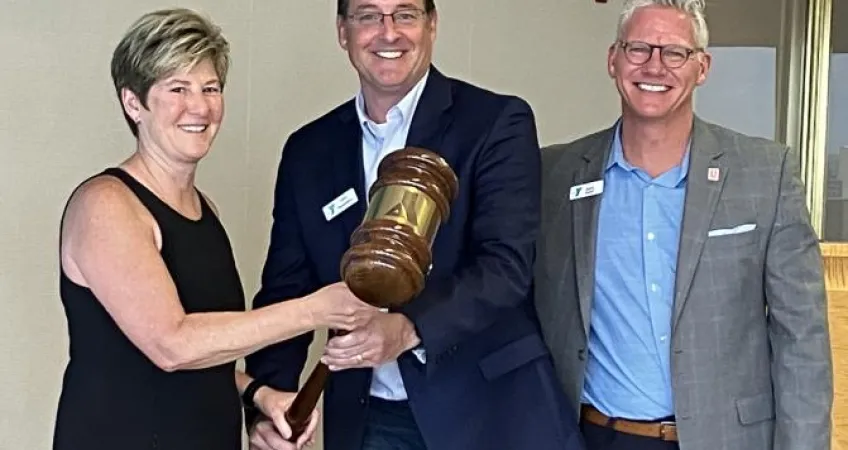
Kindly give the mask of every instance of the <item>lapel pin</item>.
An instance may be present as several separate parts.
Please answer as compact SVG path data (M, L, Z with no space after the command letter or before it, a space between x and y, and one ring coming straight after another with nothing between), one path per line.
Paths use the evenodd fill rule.
M707 180L715 182L719 180L720 176L720 169L716 167L710 167L712 168L708 168L707 176Z

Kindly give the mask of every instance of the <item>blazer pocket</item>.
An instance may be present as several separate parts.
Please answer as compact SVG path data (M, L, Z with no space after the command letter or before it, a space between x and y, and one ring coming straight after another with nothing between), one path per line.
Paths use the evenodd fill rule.
M775 418L774 403L773 397L771 393L736 399L736 406L740 422L744 425L748 425Z
M755 229L754 230L733 234L726 234L722 235L708 236L706 242L706 247L717 248L732 248L741 249L758 244L759 230Z
M479 365L484 377L489 380L496 378L524 365L538 358L548 354L548 350L544 343L539 336L535 334L531 334L510 343L500 348L489 354L480 360Z

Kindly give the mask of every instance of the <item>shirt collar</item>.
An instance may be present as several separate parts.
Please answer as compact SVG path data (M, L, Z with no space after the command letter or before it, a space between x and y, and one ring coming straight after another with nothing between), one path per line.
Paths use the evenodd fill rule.
M616 165L629 172L639 171L641 174L641 170L629 163L625 158L623 154L623 147L621 141L621 121L619 118L615 127L612 148L605 167L605 173ZM659 176L658 179L667 179L667 176L672 175L671 183L675 186L679 186L682 182L686 180L688 172L691 146L691 139L690 137L681 165L674 167L668 172Z
M427 80L429 73L429 69L424 75L402 99L387 112L387 122L397 119L401 122L405 122L411 118ZM359 122L362 126L367 128L379 125L367 116L365 109L365 101L361 88L356 96L355 104Z

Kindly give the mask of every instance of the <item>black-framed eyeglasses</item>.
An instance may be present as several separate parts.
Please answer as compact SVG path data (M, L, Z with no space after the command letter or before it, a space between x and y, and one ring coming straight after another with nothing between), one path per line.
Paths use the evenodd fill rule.
M674 69L681 67L690 59L693 54L703 51L703 49L697 48L691 48L680 45L655 45L637 41L619 41L619 45L622 49L626 59L631 63L635 65L642 65L647 63L652 58L655 48L659 50L661 61L667 68Z
M347 18L352 21L355 25L363 27L374 27L382 25L386 17L391 17L394 25L403 27L408 26L414 26L419 24L426 15L426 11L419 9L410 9L401 9L391 13L384 13L373 11L358 12L348 15Z

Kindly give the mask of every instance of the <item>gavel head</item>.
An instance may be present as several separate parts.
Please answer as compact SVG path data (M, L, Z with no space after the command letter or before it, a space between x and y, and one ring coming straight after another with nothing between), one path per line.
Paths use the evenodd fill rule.
M377 179L369 191L370 202L364 219L351 236L351 246L341 260L341 275L353 293L362 300L376 307L398 306L408 302L421 292L431 265L431 248L440 225L448 219L451 203L457 196L458 181L454 172L443 158L431 151L415 147L407 147L389 154L379 165Z

